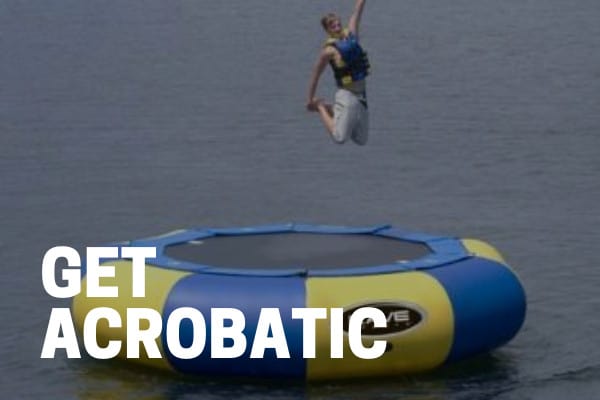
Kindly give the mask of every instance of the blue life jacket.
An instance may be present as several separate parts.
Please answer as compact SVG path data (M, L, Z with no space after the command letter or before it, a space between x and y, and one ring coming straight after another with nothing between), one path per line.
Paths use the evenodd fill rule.
M333 70L335 79L338 87L344 87L349 85L354 82L364 80L369 74L370 66L367 54L360 45L357 38L353 33L349 32L343 39L330 38L326 41L325 46L333 46L340 54L342 60L338 63L334 60L329 61Z

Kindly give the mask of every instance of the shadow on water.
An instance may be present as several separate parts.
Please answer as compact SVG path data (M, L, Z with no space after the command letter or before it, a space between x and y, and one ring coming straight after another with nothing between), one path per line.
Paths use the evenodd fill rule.
M383 377L379 379L374 379L355 381L346 381L312 384L307 387L308 399L383 399L421 400L454 399L485 399L492 398L498 394L513 388L517 381L516 376L516 369L511 359L499 354L488 354L446 366L431 372L394 377Z
M81 384L77 391L77 398L84 400L119 399L162 400L205 399L301 399L305 398L305 383L297 380L279 379L275 380L202 376L178 375L168 371L160 371L127 364L120 361L99 362L90 358L79 362L81 368L80 375Z
M314 400L323 399L391 399L414 400L459 399L487 399L513 389L517 383L515 369L510 360L502 355L484 355L473 359L451 365L429 373L371 379L361 379L307 383L298 380L276 379L277 380L184 376L132 366L119 361L101 362L93 360L84 360L79 363L80 383L76 389L76 398L85 400L108 399L171 400L198 399L308 399Z

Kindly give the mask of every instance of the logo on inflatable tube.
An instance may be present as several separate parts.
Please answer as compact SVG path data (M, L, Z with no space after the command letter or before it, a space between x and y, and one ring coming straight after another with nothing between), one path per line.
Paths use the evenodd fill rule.
M386 318L387 324L385 327L376 327L374 323L371 319L365 319L362 324L362 337L374 337L391 336L399 334L415 328L425 320L425 312L415 305L401 302L384 301L380 302L371 302L352 306L344 310L343 327L344 332L348 332L350 318L355 311L361 308L368 307L375 308L383 312Z

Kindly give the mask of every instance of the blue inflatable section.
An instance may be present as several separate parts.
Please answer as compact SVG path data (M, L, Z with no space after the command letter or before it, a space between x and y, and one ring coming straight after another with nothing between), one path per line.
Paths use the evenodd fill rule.
M164 334L162 342L170 364L177 370L184 373L197 374L259 376L305 377L306 369L303 352L302 320L292 320L291 315L292 308L305 307L305 293L304 278L298 278L231 276L204 274L196 274L184 278L175 285L166 302L163 314L163 332L165 332L168 318L174 309L184 306L198 309L204 316L207 329L206 334L207 340L205 348L201 355L194 359L187 360L174 357L168 348ZM211 308L235 308L242 311L245 317L245 327L243 332L247 340L246 351L241 357L227 359L211 358L210 341L212 331L210 322ZM266 349L263 359L251 359L250 355L259 318L261 308L279 308L290 355L289 359L277 358L274 349ZM188 347L192 344L193 331L191 321L183 320L180 329L180 341L182 346ZM232 339L225 340L225 347L231 347Z
M522 325L525 317L526 306L524 290L519 281L506 266L490 260L474 257L458 263L446 265L442 268L433 268L426 272L435 277L444 287L447 292L453 307L455 324L454 342L446 362L450 362L480 353L489 351L507 342L514 337Z

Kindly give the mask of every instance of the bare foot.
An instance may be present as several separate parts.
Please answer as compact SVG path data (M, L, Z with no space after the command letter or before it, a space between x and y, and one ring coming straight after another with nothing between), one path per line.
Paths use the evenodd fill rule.
M319 98L314 101L315 106L316 110L323 110L323 109L327 110L327 104L324 99Z
M320 98L315 98L308 102L306 106L307 110L314 112L318 111L320 106L323 104L324 104L324 100Z

